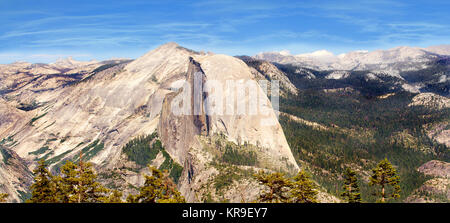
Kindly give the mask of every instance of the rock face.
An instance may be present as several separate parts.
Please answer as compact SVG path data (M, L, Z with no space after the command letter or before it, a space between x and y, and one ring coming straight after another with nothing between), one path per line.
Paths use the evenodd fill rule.
M200 114L176 116L172 108L177 101L187 97L177 97L188 92L179 88L181 82L194 83L196 73L200 75L202 84L211 79L222 84L229 80L244 82L253 78L249 68L242 60L229 56L198 53L181 47L174 43L168 43L131 62L115 63L106 67L97 63L97 67L88 71L71 84L61 84L47 90L46 96L34 95L41 106L27 112L14 112L13 120L23 117L27 124L19 122L15 126L8 121L0 127L5 130L2 137L15 141L7 147L19 156L29 171L34 168L37 160L43 158L50 162L52 170L57 169L64 161L76 159L81 150L100 173L111 173L129 164L122 152L122 147L130 140L141 135L148 135L157 131L167 152L173 160L184 167L179 183L180 190L190 202L203 201L206 195L200 188L212 185L211 180L221 174L221 168L228 165L214 163L223 152L210 145L217 143L224 145L243 145L256 154L257 163L252 166L234 166L230 174L237 173L250 185L256 184L251 179L250 172L260 169L279 170L294 174L299 168L290 150L281 127L267 97L259 86L253 89L267 112L263 115L231 114L213 114L205 113L213 108L215 103L193 100L197 95L192 88L191 94L187 94L192 106L200 108ZM244 198L250 201L258 194L257 187L253 190L241 195L242 191L233 188L227 195L211 195L215 199L225 199L236 202ZM142 171L135 172L123 170L118 172L125 188L129 185L139 186L142 182ZM76 63L69 59L51 65L60 69L67 67L75 69L93 65ZM251 103L250 93L241 99L233 96L236 101ZM235 90L224 89L226 98L231 98ZM23 99L12 99L10 103L18 103L31 94L23 93ZM203 100L209 98L207 93L202 93L198 96ZM19 192L8 190L16 199ZM12 92L26 92L18 88ZM1 181L6 185L11 181ZM239 185L237 180L232 185Z
M176 103L183 103L177 96L184 93L180 91L167 94L163 103L158 129L160 137L168 151L180 163L186 163L186 158L190 148L195 144L194 140L197 135L208 135L209 127L207 124L207 118L204 112L203 104L201 103L194 104L194 90L192 87L187 93L193 97L187 98L181 98L189 101L190 105L190 111L193 111L195 106L199 106L202 112L197 115L192 114L186 115L176 115L172 113L172 105ZM192 59L191 57L186 75L186 79L190 86L193 86L194 82L194 74L198 72L201 78L201 82L204 83L205 76L199 64ZM203 99L202 95L199 96Z

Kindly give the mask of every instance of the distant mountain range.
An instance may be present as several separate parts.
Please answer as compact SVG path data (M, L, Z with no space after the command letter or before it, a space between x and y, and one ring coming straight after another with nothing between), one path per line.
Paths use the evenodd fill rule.
M295 66L298 76L304 76L308 79L322 78L338 80L339 79L350 79L363 73L364 78L369 81L385 82L389 82L390 88L398 88L412 92L432 92L446 96L450 96L449 85L450 49L450 45L442 45L425 48L409 47L398 47L387 50L378 50L370 52L366 51L355 51L338 55L334 55L327 51L317 51L309 54L291 55L286 51L261 53L252 57L255 59L262 60L286 66Z
M297 65L319 70L369 70L379 72L388 71L395 75L402 71L407 71L417 69L423 69L425 63L441 58L448 58L450 55L450 45L443 45L439 46L434 46L426 48L410 47L398 47L386 50L366 51L354 51L342 54L336 55L328 51L324 50L304 54L292 55L286 50L279 52L266 52L255 55L254 58L282 64L290 64Z

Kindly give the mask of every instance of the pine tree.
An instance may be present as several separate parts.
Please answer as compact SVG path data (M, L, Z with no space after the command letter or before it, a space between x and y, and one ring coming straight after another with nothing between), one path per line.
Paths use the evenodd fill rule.
M110 191L97 181L97 176L94 171L90 162L85 164L80 160L79 171L80 181L78 193L78 203L98 203L103 201L106 194Z
M348 168L347 168L344 174L344 183L343 190L344 190L341 194L341 195L344 199L346 201L349 203L361 203L362 199L361 200L361 195L359 187L357 180L356 174L352 169Z
M149 165L149 169L151 170L152 174L151 176L145 176L145 181L144 186L140 188L140 194L135 196L130 194L127 198L127 201L131 203L186 203L184 198L177 189L175 184L168 176L167 172L163 173L159 170Z
M6 202L6 200L9 195L10 194L4 193L0 193L0 203Z
M31 185L32 195L30 199L26 202L33 203L57 203L57 197L55 196L56 192L56 185L54 181L54 178L51 173L47 170L47 166L44 160L40 160L36 169L33 171L34 175L34 183Z
M97 176L95 173L91 163L84 163L82 160L82 156L80 153L80 161L78 165L68 160L60 169L60 176L54 176L47 170L45 162L42 160L38 162L38 167L34 170L35 182L30 188L32 191L32 198L26 202L37 203L118 203L122 203L122 193L116 190L111 191L98 182L97 181Z
M291 188L290 195L291 193L291 201L295 203L316 203L318 202L316 197L318 193L316 184L312 181L307 173L303 170L301 170L293 179L294 182L292 183Z
M109 196L104 198L103 201L103 203L123 203L123 201L122 199L123 193L117 190L113 190Z
M62 176L58 178L58 195L60 200L65 203L99 203L105 201L106 199L105 195L110 191L98 182L96 182L97 176L94 171L91 163L84 163L80 158L80 163L78 166L70 161L66 162L61 169L61 174Z
M268 174L262 171L255 175L256 179L263 185L268 188L268 191L261 193L258 199L259 202L278 203L284 203L289 202L289 191L292 184L290 180L286 178L284 174L276 172L277 173Z
M158 203L184 203L186 202L184 198L181 194L177 189L177 186L169 176L169 174L167 170L165 170L163 174L163 197L160 197L162 198L158 200Z
M77 191L77 187L79 183L79 178L76 164L70 161L68 161L60 168L61 175L54 179L57 183L57 195L59 200L63 203L77 203L77 199L76 194L78 193Z
M400 197L401 188L399 184L400 182L399 177L396 172L396 170L386 158L380 162L372 171L372 175L370 178L369 186L375 186L377 185L381 187L381 193L380 191L381 198L379 201L383 203L389 198L396 199ZM391 193L387 192L388 186L392 187L391 188Z

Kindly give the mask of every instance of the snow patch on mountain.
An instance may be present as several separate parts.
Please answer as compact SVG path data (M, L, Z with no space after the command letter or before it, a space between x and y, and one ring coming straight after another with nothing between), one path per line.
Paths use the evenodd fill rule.
M447 76L448 75L441 75L438 82L440 83L444 83L449 80Z
M333 58L334 56L335 55L331 52L326 50L318 50L320 51L315 51L311 53L309 53L294 55L297 57L307 57L305 58L311 57L319 59L322 58Z
M349 77L350 73L351 72L345 71L333 71L333 72L329 74L324 78L329 79L343 79Z
M403 89L412 93L420 93L420 89L425 86L422 85L424 84L411 84L405 83L400 86L403 88Z
M381 81L381 79L377 77L374 73L369 73L365 75L366 79L365 80L367 81L372 80Z

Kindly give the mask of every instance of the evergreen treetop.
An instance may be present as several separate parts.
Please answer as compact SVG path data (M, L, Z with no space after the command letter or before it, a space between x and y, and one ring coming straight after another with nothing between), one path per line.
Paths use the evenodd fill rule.
M312 181L306 172L302 170L292 179L288 178L282 173L277 172L269 174L262 171L255 175L256 179L263 185L266 187L266 191L262 192L258 199L259 202L278 203L316 203L317 201L316 197L318 193L316 184Z
M349 203L361 203L362 199L361 200L361 195L359 187L357 180L356 174L351 168L347 168L345 171L344 176L344 180L343 191L341 195L344 199L346 201Z
M372 171L372 175L370 178L369 186L380 186L382 191L375 193L380 195L381 197L379 201L383 203L390 199L396 199L400 197L401 188L400 187L400 179L397 174L396 170L390 162L385 158L384 160L380 161L376 167Z
M6 193L0 193L0 203L5 202L6 202L7 197L10 195Z
M34 176L34 182L31 186L32 194L31 198L27 201L30 203L53 203L57 202L57 198L56 193L57 189L55 179L52 175L47 169L47 165L43 159L38 161L38 165L33 172Z
M297 203L316 203L318 202L316 197L318 193L316 184L311 180L309 175L307 174L305 170L301 170L293 179L292 187L291 192L291 198L292 202Z
M127 201L131 203L186 203L184 198L177 189L175 184L169 177L167 172L162 172L155 167L149 166L152 174L151 176L145 176L145 181L144 186L140 188L140 193L137 195L131 195L131 194L127 197Z

